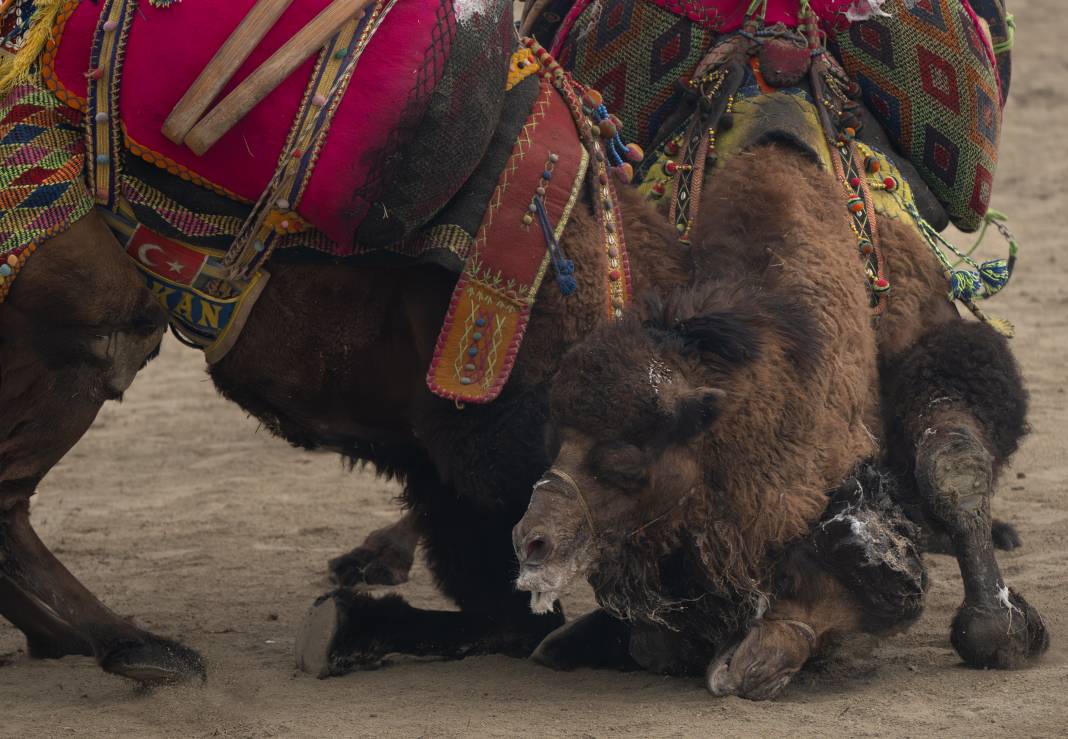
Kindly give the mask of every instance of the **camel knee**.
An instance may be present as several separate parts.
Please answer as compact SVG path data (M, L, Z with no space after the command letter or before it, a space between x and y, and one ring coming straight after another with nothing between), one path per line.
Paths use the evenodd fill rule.
M166 314L116 240L97 215L90 214L42 246L26 264L0 311L0 333L3 337L4 397L12 390L24 395L41 375L72 371L73 388L104 399L117 397L128 388L135 374L157 350L166 326ZM64 387L53 381L56 391L62 392Z
M977 437L989 454L995 473L1017 449L1029 429L1026 421L1028 396L1018 367L1005 338L985 324L960 321L953 321L933 328L899 359L883 367L884 405L888 422L888 448L912 455L931 443L932 437L965 428ZM982 467L977 455L972 461Z

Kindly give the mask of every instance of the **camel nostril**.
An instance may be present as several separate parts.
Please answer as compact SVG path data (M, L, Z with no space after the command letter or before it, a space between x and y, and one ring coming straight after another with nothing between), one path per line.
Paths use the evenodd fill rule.
M541 563L547 558L552 548L548 540L541 536L536 536L529 539L526 543L523 562L525 564L532 565Z

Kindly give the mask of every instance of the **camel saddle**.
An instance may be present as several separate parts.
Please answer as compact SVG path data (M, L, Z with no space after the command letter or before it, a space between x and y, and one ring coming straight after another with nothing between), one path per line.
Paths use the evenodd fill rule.
M40 62L41 78L61 101L100 120L90 142L92 163L112 165L90 173L99 202L110 207L121 196L133 206L151 207L164 194L196 215L211 213L214 228L168 235L238 237L249 209L270 192L273 198L258 224L269 247L310 246L342 257L401 243L451 199L483 155L501 106L511 38L509 7L499 0L485 0L454 7L452 0L376 1L362 17L345 23L323 49L306 60L202 156L165 138L161 128L171 110L254 5L254 0L229 0L225 2L133 3L128 0L41 2L37 5L58 6ZM219 95L226 96L328 5L330 0L295 0L273 25ZM144 176L145 164L203 192ZM293 159L283 187L272 187L284 159ZM138 160L124 173L123 161ZM212 195L231 201L221 205Z

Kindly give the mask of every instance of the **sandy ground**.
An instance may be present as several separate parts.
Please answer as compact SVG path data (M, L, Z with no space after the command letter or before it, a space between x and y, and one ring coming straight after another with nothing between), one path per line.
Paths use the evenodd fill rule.
M208 685L139 692L127 681L103 674L89 658L36 663L25 656L19 632L0 621L0 736L356 736L523 735L544 736L854 735L1039 736L1068 733L1066 641L1068 632L1068 499L1068 398L1065 387L1068 354L1068 257L1064 252L1064 141L1068 133L1068 56L1063 52L1068 26L1058 0L1014 0L1018 30L1017 60L994 206L1010 212L1024 250L1014 283L990 308L1017 323L1016 348L1031 391L1033 432L1000 487L996 513L1018 525L1026 547L1000 557L1007 578L1044 613L1053 635L1053 649L1037 666L1018 672L982 672L963 668L948 644L949 621L962 597L957 568L949 557L931 557L932 586L926 614L910 632L799 681L771 705L710 698L698 681L592 671L556 674L519 659L475 658L459 662L402 661L380 670L320 682L294 671L293 636L312 599L327 588L323 575L327 558L357 544L367 532L393 519L395 488L366 473L347 473L335 456L291 450L214 393L199 355L168 341L162 356L138 378L124 403L105 406L93 429L41 485L33 516L48 545L109 605L151 629L200 649L211 663ZM418 605L443 607L424 569L419 565L402 591ZM588 592L578 592L564 602L573 615L592 605Z

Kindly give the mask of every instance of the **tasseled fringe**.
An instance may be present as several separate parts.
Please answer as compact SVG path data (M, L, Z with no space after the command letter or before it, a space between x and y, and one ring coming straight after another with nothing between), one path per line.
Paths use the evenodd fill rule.
M534 198L535 211L546 240L547 247L556 278L557 284L563 296L568 296L574 293L578 287L574 274L574 263L566 255L556 239L555 234L541 195Z
M56 18L66 4L66 0L37 0L37 5L29 30L26 35L21 48L15 55L0 58L0 94L5 93L15 85L29 81L36 73L35 66L50 39Z

